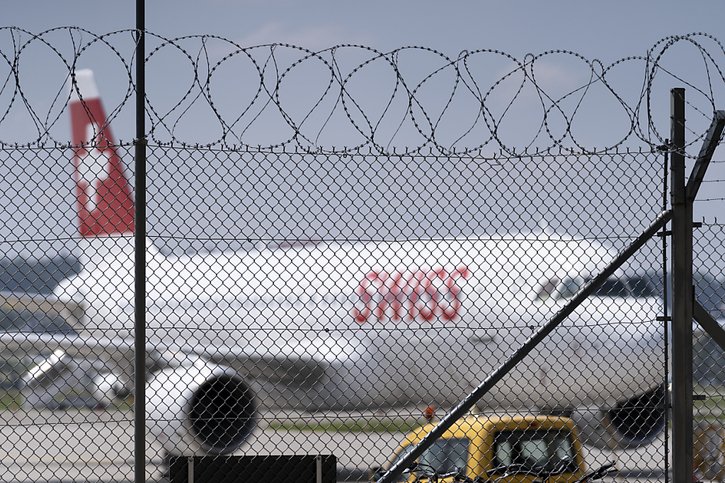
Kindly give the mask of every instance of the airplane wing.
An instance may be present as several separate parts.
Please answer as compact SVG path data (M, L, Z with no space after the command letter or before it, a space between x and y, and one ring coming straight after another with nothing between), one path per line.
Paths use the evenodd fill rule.
M228 366L234 369L242 375L250 379L267 381L275 384L301 386L311 386L323 377L328 364L324 358L313 356L308 350L308 346L296 346L280 350L270 347L263 349L256 347L249 349L232 348L225 350L213 349L202 352L191 351L195 354L218 364Z
M83 320L86 308L83 303L70 300L63 300L53 295L41 294L31 294L0 291L0 309L8 310L38 312L48 315L57 315L63 317L74 330L82 331L83 325Z
M100 339L74 334L61 334L14 332L2 332L0 336L0 352L22 352L29 353L52 352L60 350L70 357L99 359L105 361L112 372L125 375L128 379L132 381L134 362L134 346L132 340L122 339ZM149 360L160 359L158 354L152 353Z
M156 344L146 347L146 362L147 370L152 371L182 365L192 357L197 356L217 364L229 366L245 377L252 379L261 379L277 384L311 385L323 377L328 363L323 358L310 355L306 347L290 347L282 351L277 351L274 347L245 349L231 348L220 349L208 348L201 350L191 347L171 347ZM98 359L103 360L109 371L123 376L129 381L133 380L134 360L135 349L133 339L119 338L96 338L85 335L67 334L44 334L21 332L0 332L0 351L35 352L52 352L60 350L70 357Z

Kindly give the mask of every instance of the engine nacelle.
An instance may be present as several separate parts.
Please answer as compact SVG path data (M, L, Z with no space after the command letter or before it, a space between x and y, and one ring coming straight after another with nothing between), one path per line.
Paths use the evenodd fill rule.
M665 389L661 387L619 403L613 408L606 409L598 408L581 408L572 412L571 417L574 421L584 444L604 449L622 449L639 447L651 443L664 431L666 423L666 413L664 401Z
M177 366L154 373L147 385L147 424L149 430L170 454L222 454L231 452L243 445L256 427L257 408L254 393L245 380L230 368L211 363L201 358L195 357Z

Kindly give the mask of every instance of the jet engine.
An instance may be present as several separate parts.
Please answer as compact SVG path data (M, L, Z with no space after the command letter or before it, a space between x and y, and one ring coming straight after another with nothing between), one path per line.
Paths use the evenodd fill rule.
M649 444L663 432L666 424L665 393L664 387L660 387L643 394L618 403L612 408L579 408L571 413L571 417L574 421L584 444L604 449L622 449L639 447Z
M229 453L242 446L256 428L257 413L255 395L245 380L229 367L217 365L198 357L194 357L178 365L153 373L147 385L147 423L149 430L169 454L194 454L198 453L217 454Z

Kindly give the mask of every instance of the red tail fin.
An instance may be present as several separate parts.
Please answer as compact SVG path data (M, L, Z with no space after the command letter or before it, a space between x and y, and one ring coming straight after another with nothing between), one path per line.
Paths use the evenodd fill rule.
M124 175L122 166L91 70L80 70L75 73L76 86L71 86L71 98L69 106L71 120L72 142L75 147L74 160L77 203L80 222L80 234L84 237L104 235L134 233L134 205L129 184Z

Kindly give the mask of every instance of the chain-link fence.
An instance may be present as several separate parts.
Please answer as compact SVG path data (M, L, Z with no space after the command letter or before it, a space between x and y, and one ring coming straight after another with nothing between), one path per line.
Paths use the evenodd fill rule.
M722 45L702 34L664 39L643 55L605 65L564 50L518 59L498 51L471 51L452 59L431 49L411 48L384 53L356 45L313 52L286 44L245 48L209 35L169 40L149 34L147 179L145 349L146 472L148 480L166 479L178 456L210 456L232 465L230 456L335 455L338 479L367 480L374 468L398 459L446 414L523 347L528 340L556 316L669 207L669 176L666 163L669 98L653 98L660 84L684 83L688 88L688 154L697 154L714 110L723 105ZM133 478L135 316L134 155L139 143L119 142L114 135L130 138L133 38L130 31L99 36L77 29L59 29L34 35L11 28L14 43L5 52L7 76L0 98L9 105L0 123L19 144L6 140L0 150L3 365L1 462L4 481L123 481ZM430 470L509 481L522 475L568 482L613 461L621 479L667 479L670 441L668 399L670 352L669 242L666 236L650 240L478 401L471 415L427 449L411 479ZM696 389L696 461L706 478L722 478L724 353L705 331L695 330L693 365ZM717 151L702 204L710 218L695 233L694 265L697 299L720 322L725 309L722 226L714 217L722 204L722 166ZM683 76L667 61L669 53L685 45L706 68L701 78ZM29 80L30 63L48 56L54 60L46 78ZM299 481L305 472L288 465L284 481ZM214 469L215 480L240 468L221 464Z

